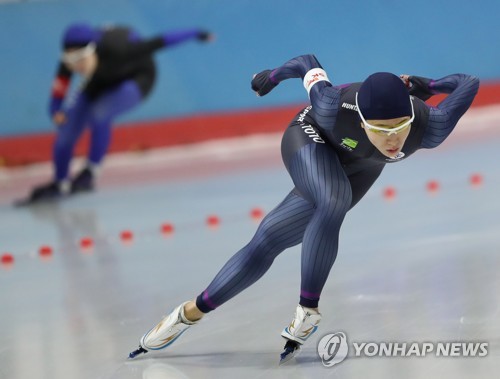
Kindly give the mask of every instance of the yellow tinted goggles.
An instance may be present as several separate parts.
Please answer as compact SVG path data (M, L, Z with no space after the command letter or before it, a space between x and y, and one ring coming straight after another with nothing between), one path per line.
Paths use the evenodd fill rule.
M87 45L79 49L68 51L63 52L61 59L64 63L69 64L74 64L83 59L89 56L95 52L96 48L96 44L92 42Z
M410 119L399 124L394 126L387 126L387 127L371 125L366 121L361 112L358 103L358 94L357 92L355 98L357 110L360 117L363 123L367 129L379 135L388 136L399 133L411 126L411 124L414 120L415 116L413 104L410 96L411 107L412 111L412 115Z

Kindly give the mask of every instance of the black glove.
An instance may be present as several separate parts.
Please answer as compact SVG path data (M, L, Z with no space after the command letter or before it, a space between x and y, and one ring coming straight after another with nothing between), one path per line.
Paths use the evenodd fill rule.
M203 30L203 31L198 32L197 39L200 41L206 42L212 39L213 37L212 33L211 33L207 31Z
M264 70L254 76L251 82L251 86L252 90L256 92L258 96L263 96L270 92L270 91L279 84L274 82L270 79L270 75L273 70Z
M427 100L435 94L430 90L429 86L431 79L415 76L409 76L408 80L410 81L411 85L409 89L409 94L413 96L417 97L424 101Z

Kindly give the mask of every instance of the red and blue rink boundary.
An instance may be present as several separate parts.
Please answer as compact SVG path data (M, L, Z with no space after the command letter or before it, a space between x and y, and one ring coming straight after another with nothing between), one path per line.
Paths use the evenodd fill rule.
M127 124L122 124L114 130L109 153L143 151L158 148L189 144L210 140L265 133L275 133L283 131L293 115L305 104L291 105L266 109L245 110L221 113L205 114L151 121L146 121ZM44 133L0 138L0 166L10 167L27 165L51 160L52 149L55 133ZM490 105L500 104L500 82L489 82L481 84L479 92L473 104L473 109ZM85 134L76 147L76 156L85 155L88 145L88 134ZM431 99L433 105L440 100L439 96Z

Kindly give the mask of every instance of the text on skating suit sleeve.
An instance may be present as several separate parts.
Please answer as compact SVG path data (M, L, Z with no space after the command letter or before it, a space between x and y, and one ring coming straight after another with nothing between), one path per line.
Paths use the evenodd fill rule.
M307 77L310 79L304 85L308 91L312 108L312 114L318 126L326 131L331 131L334 127L338 110L341 91L339 87L333 86L329 81L319 62L314 55L304 55L292 59L280 67L275 69L271 74L271 79L277 83L290 78L299 78L303 79Z

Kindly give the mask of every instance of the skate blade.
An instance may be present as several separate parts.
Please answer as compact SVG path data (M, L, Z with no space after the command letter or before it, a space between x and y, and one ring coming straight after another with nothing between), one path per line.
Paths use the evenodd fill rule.
M48 206L56 204L60 202L63 198L62 196L60 197L48 198L44 199L40 199L34 200L30 198L26 198L13 201L13 206L17 208L35 206L33 207L42 206Z
M13 202L13 206L16 207L24 207L29 206L34 204L34 203L31 199L27 198L23 199L20 199Z
M130 353L129 354L128 359L133 359L137 357L138 355L147 353L148 351L149 350L145 350L142 346L139 346L139 348Z
M298 347L292 350L290 350L286 349L280 356L280 360L279 365L281 366L288 363L289 362L299 355L301 350L300 347Z

